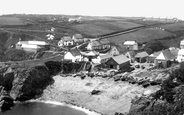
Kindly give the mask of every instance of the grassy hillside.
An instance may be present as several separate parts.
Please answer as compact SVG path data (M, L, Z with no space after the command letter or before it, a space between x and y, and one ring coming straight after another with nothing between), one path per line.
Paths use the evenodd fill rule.
M19 37L20 37L25 40L35 39L38 40L47 40L46 35L50 33L53 33L48 31L49 30L53 27L55 28L55 32L54 32L56 40L53 42L56 43L62 36L66 35L70 35L71 36L76 33L80 33L85 37L93 37L118 31L122 31L128 29L141 26L144 25L154 25L165 29L165 31L161 29L157 28L147 28L141 29L137 31L108 38L111 43L115 43L117 45L122 45L122 43L126 40L135 40L140 43L144 43L151 40L156 39L158 39L169 46L178 46L178 44L182 38L181 36L184 35L184 23L176 23L170 24L164 23L153 21L143 21L142 18L129 18L123 17L125 18L117 17L89 17L91 16L82 17L83 21L79 23L73 22L69 22L66 20L72 16L56 15L11 15L7 16L0 16L0 27L5 27L1 29L3 32L8 34L2 38L0 34L1 39L3 39L3 43L0 44L0 52L1 52L6 48L12 44L14 44L18 41ZM76 17L80 17L78 16L73 16ZM30 23L27 25L25 24ZM21 25L22 23L22 26L18 26Z
M124 42L126 40L135 40L139 43L143 43L154 39L159 39L170 36L173 36L173 34L166 31L160 30L161 29L151 28L145 28L147 29L143 29L133 32L129 33L116 36L108 38L110 42L117 44L122 44L122 42Z
M84 34L91 36L97 36L113 32L123 30L132 28L141 26L143 25L132 23L133 22L122 21L124 20L112 21L108 21L104 20L106 21L100 20L101 21L96 20L98 21L92 21L84 22L80 24L73 25L72 28L73 28L78 31Z
M4 16L0 16L0 26L5 25L25 25L24 20L23 22L20 18L14 17Z
M172 32L183 31L184 31L184 22L180 22L182 23L177 23L169 24L161 26L160 27Z

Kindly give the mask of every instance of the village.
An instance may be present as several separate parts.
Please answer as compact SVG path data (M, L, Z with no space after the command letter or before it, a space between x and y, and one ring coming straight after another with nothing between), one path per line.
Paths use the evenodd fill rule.
M40 25L35 24L26 29L26 27L8 28L1 28L3 32L1 35L4 41L3 48L7 49L2 53L0 67L1 67L0 82L3 86L1 89L2 95L11 100L9 108L13 102L17 102L16 100L45 102L49 101L53 101L70 105L88 110L96 113L99 115L127 115L132 112L136 114L135 110L144 107L149 99L149 106L156 106L154 98L165 92L169 99L172 96L169 89L167 93L167 87L179 86L182 80L182 71L178 70L181 66L184 59L184 40L183 33L179 30L183 28L177 20L161 19L158 20L153 18L150 19L142 18L135 24L133 19L131 22L116 20L93 20L87 21L82 17L75 16L77 18L70 18L63 22L53 18L53 21L46 21L38 22ZM164 94L157 102L164 101ZM142 99L146 99L140 103L136 104L136 102ZM151 25L147 24L151 20L155 20L156 23L151 21ZM37 31L34 26L41 28ZM167 86L165 91L162 87ZM24 33L19 34L22 30ZM45 26L41 24L45 22ZM119 28L119 24L121 24L121 28Z
M184 40L182 40L180 44L180 48L173 47L159 51L149 54L143 50L144 44L143 46L139 46L137 41L130 41L126 40L122 42L122 47L119 47L110 43L108 39L90 38L85 38L80 34L75 34L72 36L64 36L58 41L53 46L54 36L50 34L46 36L48 41L21 41L21 38L14 48L23 50L27 52L32 52L36 53L41 52L51 52L55 53L57 52L60 57L59 61L66 61L75 63L82 62L90 62L91 66L90 70L83 69L78 73L70 73L74 76L81 76L81 78L85 78L87 76L99 76L104 78L109 77L114 79L114 81L127 81L134 84L137 83L143 85L143 87L147 87L150 85L156 85L160 84L163 78L159 76L159 77L146 76L136 77L143 73L148 73L155 70L162 70L166 69L183 61L184 59L183 54L184 56ZM59 48L59 52L55 50ZM51 29L54 31L54 28ZM154 75L157 76L159 75Z

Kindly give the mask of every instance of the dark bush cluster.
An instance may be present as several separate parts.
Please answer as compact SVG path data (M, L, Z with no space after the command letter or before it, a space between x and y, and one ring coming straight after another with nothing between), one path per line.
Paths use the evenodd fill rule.
M31 53L29 53L23 50L19 49L11 49L7 51L5 57L6 61L20 61L29 59L33 54Z
M46 62L45 63L45 64L49 71L50 75L55 75L59 73L60 71L61 73L62 66L60 61L48 61Z
M129 111L131 112L127 115L183 115L184 113L184 63L181 63L179 68L175 68L170 71L169 72L170 75L169 78L164 81L163 82L161 85L161 89L152 95L152 99L150 101L151 104L147 105L143 104L141 105L144 106L144 109L140 111L137 110L141 110L139 109L135 109L136 111ZM138 103L141 104L137 106L139 106L142 104ZM133 104L135 104L134 102Z
M165 47L160 41L156 40L152 40L150 41L145 44L144 50L148 53L151 54L151 53L156 52L161 50L166 49L166 45Z

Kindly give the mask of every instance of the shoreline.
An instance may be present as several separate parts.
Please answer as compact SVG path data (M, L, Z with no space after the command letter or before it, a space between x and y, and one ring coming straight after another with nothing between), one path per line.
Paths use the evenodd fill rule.
M60 102L48 100L41 100L38 99L34 100L30 100L25 102L39 102L47 104L51 104L65 106L70 107L70 108L78 110L83 112L89 115L104 115L101 113L99 113L93 110L88 109L82 106L77 105L65 102Z
M59 75L53 77L55 81L53 85L47 87L44 91L43 96L35 100L42 101L46 101L50 100L52 102L61 103L59 102L63 103L75 106L75 107L79 107L89 111L93 111L99 115L112 115L116 113L116 112L125 114L128 113L131 105L131 100L135 98L136 96L140 97L147 89L150 89L155 91L158 89L153 87L145 88L142 87L134 84L130 84L124 81L116 82L115 81L111 79L101 78L95 77L97 78L86 78L82 80L78 77L73 77L69 76L67 77L63 77ZM102 93L97 95L91 95L91 91L94 89L98 89L102 91Z

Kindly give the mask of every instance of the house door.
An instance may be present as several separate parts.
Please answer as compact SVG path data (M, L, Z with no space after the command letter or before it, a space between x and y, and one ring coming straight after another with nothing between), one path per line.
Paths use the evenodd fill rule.
M115 67L112 65L110 65L110 68L113 69Z

